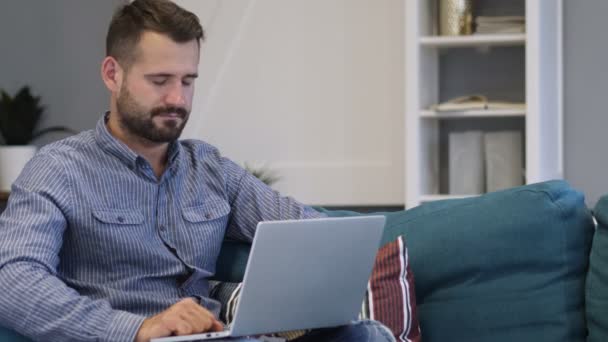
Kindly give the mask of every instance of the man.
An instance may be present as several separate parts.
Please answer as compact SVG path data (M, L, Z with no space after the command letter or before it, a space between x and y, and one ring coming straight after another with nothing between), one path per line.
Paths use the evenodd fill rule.
M101 76L111 95L110 111L100 119L95 129L44 147L30 162L13 186L9 204L0 221L0 324L39 341L147 341L151 338L222 330L222 323L218 322L219 303L208 297L208 278L213 275L221 243L225 236L251 242L258 221L318 217L319 213L289 198L281 196L231 161L220 156L215 148L201 141L177 141L190 114L203 31L195 15L166 0L137 0L120 8L113 17L107 36L107 57L102 61ZM393 340L384 328L373 321L339 328L316 331L301 340L343 339L356 341Z

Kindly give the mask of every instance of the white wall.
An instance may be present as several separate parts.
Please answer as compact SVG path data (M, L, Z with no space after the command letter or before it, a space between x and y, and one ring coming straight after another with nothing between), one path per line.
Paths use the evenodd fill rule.
M265 162L283 178L275 188L308 204L335 205L372 205L403 204L403 88L403 5L401 0L313 0L301 1L269 0L178 0L179 4L199 15L209 37L203 47L193 115L184 136L200 138L218 146L223 153L237 162Z

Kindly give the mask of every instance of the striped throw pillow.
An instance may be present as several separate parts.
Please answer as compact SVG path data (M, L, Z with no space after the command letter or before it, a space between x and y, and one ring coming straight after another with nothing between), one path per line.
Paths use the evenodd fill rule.
M396 240L386 244L379 249L369 283L360 318L379 321L389 328L393 333L397 341L420 342L421 338L420 326L417 316L414 280L414 276L410 269L407 249L403 236L399 236Z

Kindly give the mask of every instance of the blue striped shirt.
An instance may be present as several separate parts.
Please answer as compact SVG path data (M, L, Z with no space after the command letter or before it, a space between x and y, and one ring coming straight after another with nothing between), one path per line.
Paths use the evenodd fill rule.
M213 275L221 243L225 237L251 242L258 221L318 217L320 214L290 198L281 196L233 162L221 156L216 148L198 140L183 140L169 145L167 169L160 179L156 177L150 164L110 134L102 117L95 129L46 146L31 160L13 185L9 203L0 221L0 324L37 340L78 341L132 341L144 319L165 309L185 297L194 297L215 314L219 311L219 303L208 297L208 278Z

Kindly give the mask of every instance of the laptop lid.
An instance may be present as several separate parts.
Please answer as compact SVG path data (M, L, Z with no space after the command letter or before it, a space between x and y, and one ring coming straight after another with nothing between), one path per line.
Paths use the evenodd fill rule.
M330 327L344 325L357 318L381 239L385 222L385 216L361 216L356 217L260 222L257 228L246 270L241 294L231 332L231 336L242 336L284 331Z

